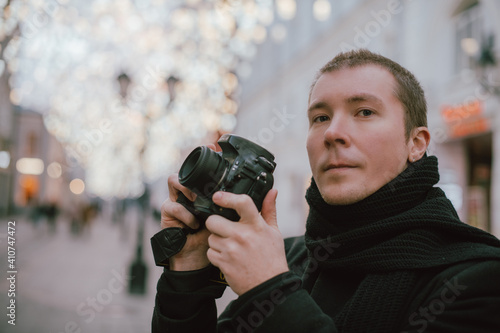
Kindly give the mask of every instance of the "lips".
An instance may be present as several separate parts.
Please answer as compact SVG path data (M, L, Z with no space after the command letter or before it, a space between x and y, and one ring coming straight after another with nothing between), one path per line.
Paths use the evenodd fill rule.
M332 163L330 164L329 164L324 167L324 171L333 170L339 170L344 169L355 168L357 167L353 164L347 163Z

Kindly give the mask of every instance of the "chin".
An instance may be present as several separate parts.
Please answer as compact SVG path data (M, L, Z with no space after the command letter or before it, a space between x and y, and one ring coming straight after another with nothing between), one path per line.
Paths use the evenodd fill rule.
M353 204L363 199L364 198L360 198L340 197L334 197L334 198L327 196L323 196L324 201L328 204L330 205L337 206L341 206Z
M353 204L362 200L369 196L371 193L367 192L366 189L354 189L356 188L343 189L339 188L335 189L334 188L324 189L319 188L322 197L325 202L330 205L348 205Z

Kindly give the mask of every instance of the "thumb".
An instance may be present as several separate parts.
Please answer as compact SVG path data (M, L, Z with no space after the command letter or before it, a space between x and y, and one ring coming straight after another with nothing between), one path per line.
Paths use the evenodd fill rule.
M262 207L261 211L261 215L268 225L273 226L277 228L278 227L277 223L276 200L278 192L276 189L271 189L264 198Z

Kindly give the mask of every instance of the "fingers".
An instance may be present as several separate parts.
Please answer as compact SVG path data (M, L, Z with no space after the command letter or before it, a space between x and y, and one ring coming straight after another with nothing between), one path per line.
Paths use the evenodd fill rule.
M210 248L214 251L218 252L222 252L224 250L223 237L221 237L212 233L211 233L208 238L208 242L209 248Z
M207 257L208 259L211 263L213 265L220 268L222 261L222 253L217 251L210 247L207 251Z
M239 224L252 224L257 225L265 223L269 225L277 228L276 213L276 208L275 203L277 194L277 190L271 190L266 196L263 203L262 218L259 214L256 207L251 198L247 195L239 195L227 192L216 192L212 199L214 203L222 207L229 208L236 210L240 217ZM207 220L205 224L207 228L212 234L223 238L236 237L241 237L241 230L237 224L219 215L211 215Z
M234 209L240 217L240 222L248 221L253 220L258 216L258 211L252 199L248 195L244 194L243 195L230 193L231 192L218 191L213 195L212 199L214 203L222 207Z
M213 202L219 206L236 210L241 218L240 221L244 223L252 221L259 221L257 209L252 199L247 195L238 195L227 192L219 191L214 194L212 198ZM271 226L277 227L276 201L277 195L277 189L271 189L267 194L263 202L261 214L266 223Z
M195 216L188 211L185 207L178 203L167 200L162 204L161 211L161 228L172 227L182 227L187 226L193 229L199 229L199 223Z
M207 256L212 263L216 266L219 267L224 258L227 259L235 256L238 252L240 248L241 244L247 243L244 236L236 233L231 237L226 237L212 232L208 238L208 244L209 248L207 252ZM234 223L226 220L223 222L234 226ZM227 230L233 230L231 227Z
M169 197L172 202L176 201L178 197L178 193L181 192L190 200L193 201L196 199L196 194L184 186L180 184L177 173L173 174L171 174L168 178L168 182Z
M217 235L224 238L230 237L234 234L235 230L234 226L234 222L230 221L223 217L219 215L213 215L209 216L205 223L206 228L213 234Z
M278 227L277 222L276 200L278 193L279 192L275 189L271 189L267 194L265 198L264 199L262 207L261 214L264 220L271 226Z

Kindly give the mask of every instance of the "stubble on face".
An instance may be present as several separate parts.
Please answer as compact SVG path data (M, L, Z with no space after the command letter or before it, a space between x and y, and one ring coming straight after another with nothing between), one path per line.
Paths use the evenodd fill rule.
M404 170L407 166L408 146L404 131L404 110L401 103L394 94L395 80L389 72L376 65L343 69L323 74L319 79L312 91L308 113L310 124L307 146L313 176L324 200L330 205L345 205L357 202L374 193ZM347 164L348 168L342 168L342 164ZM332 165L331 171L327 166Z

